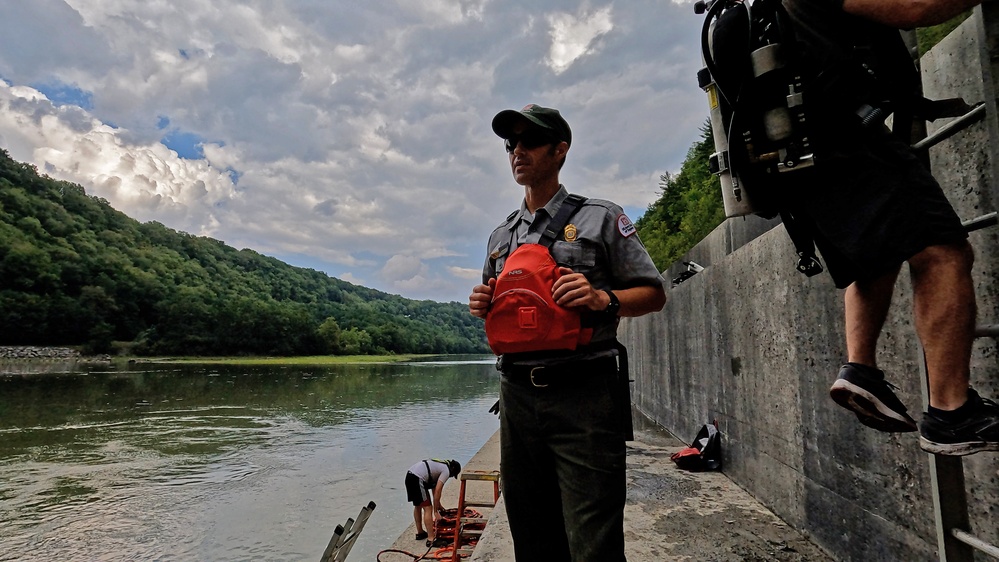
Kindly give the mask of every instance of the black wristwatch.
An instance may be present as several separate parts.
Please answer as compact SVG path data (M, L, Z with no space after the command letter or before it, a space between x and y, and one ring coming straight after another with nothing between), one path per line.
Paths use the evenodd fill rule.
M618 298L612 291L608 290L603 290L608 295L610 300L607 306L603 312L609 316L617 317L620 309L620 303Z

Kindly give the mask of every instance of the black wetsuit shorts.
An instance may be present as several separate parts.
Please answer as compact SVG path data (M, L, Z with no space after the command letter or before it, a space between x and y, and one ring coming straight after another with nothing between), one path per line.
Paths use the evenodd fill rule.
M873 279L891 271L928 246L959 243L968 237L959 218L938 183L924 164L913 154L908 145L885 132L869 132L825 144L815 166L793 173L794 181L782 186L793 214L810 228L823 261L838 288L845 288L855 281Z

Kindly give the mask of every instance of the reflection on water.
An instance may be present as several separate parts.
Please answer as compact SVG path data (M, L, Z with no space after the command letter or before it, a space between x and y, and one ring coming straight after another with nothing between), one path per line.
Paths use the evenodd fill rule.
M372 560L413 520L402 483L407 466L424 457L451 457L466 462L499 426L488 410L499 393L492 360L478 358L466 361L319 367L256 367L137 365L126 371L94 370L56 374L0 375L0 560L316 560L335 528L372 500L378 506L349 558L355 562Z

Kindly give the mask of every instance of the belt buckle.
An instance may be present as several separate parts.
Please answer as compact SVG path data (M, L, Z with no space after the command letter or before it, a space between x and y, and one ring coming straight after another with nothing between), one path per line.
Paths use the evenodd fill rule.
M530 372L530 380L533 386L537 388L545 388L549 386L549 384L542 384L538 383L535 379L535 371L540 371L544 369L544 366L539 366L537 367L533 367Z

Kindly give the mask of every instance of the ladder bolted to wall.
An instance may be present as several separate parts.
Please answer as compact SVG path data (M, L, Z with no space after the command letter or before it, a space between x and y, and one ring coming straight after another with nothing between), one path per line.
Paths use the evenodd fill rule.
M929 459L939 558L940 562L973 562L975 549L999 560L999 547L970 534L967 495L962 457L929 454ZM965 115L954 120L913 146L915 150L922 152L978 122L984 121L989 143L993 148L990 154L991 172L988 177L992 205L999 205L999 150L999 123L996 101L999 90L999 8L993 2L986 2L973 10L981 52L984 101ZM994 211L963 223L967 231L971 232L999 225L998 214ZM999 324L976 325L975 338L999 338ZM922 378L924 410L929 405L929 389L927 368L922 362Z
M970 528L962 457L929 454L930 470L939 555L940 562L972 562L974 559L973 548L999 559L999 547L978 538L968 532ZM996 211L963 223L967 231L971 232L999 224ZM976 325L975 337L999 337L999 324ZM921 378L924 410L929 406L929 388L927 367L923 361Z

